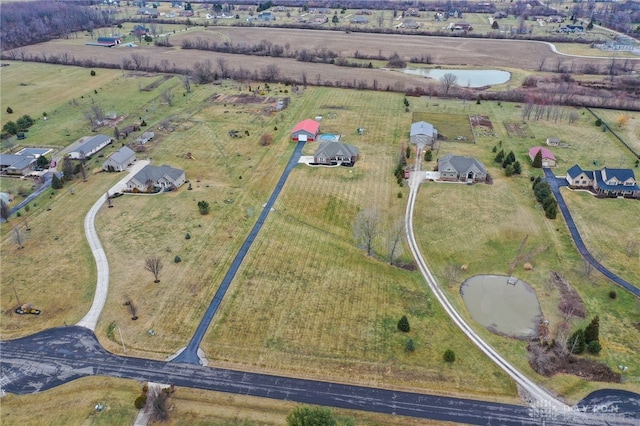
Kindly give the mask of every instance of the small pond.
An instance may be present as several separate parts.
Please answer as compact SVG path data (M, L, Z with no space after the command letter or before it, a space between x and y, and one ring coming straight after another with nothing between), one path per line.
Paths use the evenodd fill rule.
M541 309L536 295L532 288L525 282L513 277L493 275L479 275L468 278L462 285L460 291L466 306L473 319L494 333L519 338L526 338L535 336L541 315Z
M435 80L439 80L446 74L452 74L457 77L456 84L461 87L469 87L474 88L502 84L510 80L511 74L508 72L500 70L470 70L448 69L404 69L403 72L408 74L424 76Z

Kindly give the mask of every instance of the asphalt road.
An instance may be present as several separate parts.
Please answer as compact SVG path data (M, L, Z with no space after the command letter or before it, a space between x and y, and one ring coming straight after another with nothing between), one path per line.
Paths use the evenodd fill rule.
M178 362L198 364L200 361L197 352L206 332L243 260L258 234L283 187L291 171L298 165L302 150L306 142L298 142L280 178L254 226L243 243L222 281L193 336L185 349L172 359L173 362Z
M568 184L565 179L557 178L549 168L544 168L545 179L549 184L564 218L575 244L579 252L587 262L604 275L615 283L619 285L637 296L640 296L640 288L636 287L627 281L618 276L609 270L593 257L586 247L577 228L560 190L560 186L567 186Z
M638 424L637 394L611 396L613 392L606 392L610 401L617 401L611 410L596 416L565 417L564 413L554 411L545 407L530 407L437 396L285 377L206 367L198 365L123 357L110 354L103 349L91 331L84 327L73 326L51 329L25 338L0 342L0 384L5 392L25 394L46 390L81 377L98 375L123 378L146 382L172 383L179 387L187 387L328 406L468 424L533 425L545 424L549 425L582 424L599 425L605 423L626 425ZM630 398L635 401L635 405L626 401ZM626 412L628 406L635 410ZM605 396L599 395L599 401Z

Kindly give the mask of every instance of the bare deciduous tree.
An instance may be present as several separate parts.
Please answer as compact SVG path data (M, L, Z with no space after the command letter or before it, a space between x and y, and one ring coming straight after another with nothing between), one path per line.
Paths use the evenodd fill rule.
M440 79L440 83L443 88L445 92L445 95L448 95L451 90L452 89L457 86L457 80L458 80L457 76L451 73L447 73Z
M262 69L261 73L264 80L270 82L277 82L280 74L280 70L278 66L274 64L270 64Z
M363 248L367 251L367 255L371 255L376 238L380 235L380 213L375 209L364 209L359 211L354 222L353 226L355 238L359 246Z
M140 53L132 53L131 55L131 59L135 70L139 70L143 69L147 67L149 63L149 57L144 55Z
M221 78L227 78L228 76L228 70L226 58L220 57L218 59L217 57L217 62Z
M186 75L182 77L182 83L186 93L191 93L191 80L189 76L187 75Z
M145 260L145 269L151 272L154 276L154 283L158 283L160 282L159 278L159 274L163 267L163 264L159 256L151 256Z
M18 245L18 249L23 249L24 247L23 242L24 244L24 237L22 233L22 232L18 226L14 226L13 229L13 236L14 242Z
M461 272L460 266L456 264L452 263L447 263L443 271L443 276L447 281L449 286L451 286L458 283Z
M388 230L388 259L390 264L393 264L394 260L403 236L404 230L404 223L402 219L396 221L394 225Z
M173 105L174 95L171 89L165 89L161 94L161 99L171 107Z
M8 203L1 199L0 202L0 218L5 221L8 221L10 216L11 210Z

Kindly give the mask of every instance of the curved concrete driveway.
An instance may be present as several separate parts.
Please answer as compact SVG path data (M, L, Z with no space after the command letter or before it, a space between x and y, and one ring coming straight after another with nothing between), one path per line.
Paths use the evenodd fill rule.
M501 368L528 393L535 403L554 412L570 413L569 407L532 381L514 367L499 354L476 333L457 312L439 286L427 265L419 249L413 230L413 211L420 184L420 173L412 173L410 177L410 193L405 216L405 231L410 250L418 265L419 269L433 293L453 321L473 343L495 363ZM415 170L419 172L421 168L421 153L418 151Z
M563 178L557 178L549 168L544 168L545 179L549 184L556 199L575 244L579 252L586 261L608 278L614 282L637 296L640 296L640 289L613 273L605 267L593 257L586 247L583 241L560 191L560 186L567 186L567 181Z
M95 203L85 217L84 226L86 237L96 262L97 285L92 305L89 311L76 325L86 327L95 332L95 330L100 314L105 304L108 292L109 278L109 267L107 258L95 229L95 218L100 209L104 204L107 198L107 194L103 194ZM150 162L146 160L139 160L134 165L129 168L129 173L109 190L109 194L120 192L126 187L126 182L141 169Z

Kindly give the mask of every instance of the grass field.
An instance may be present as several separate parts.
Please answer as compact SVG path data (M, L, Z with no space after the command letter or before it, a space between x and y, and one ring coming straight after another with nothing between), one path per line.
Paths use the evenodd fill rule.
M176 131L159 131L147 154L154 163L184 168L193 188L155 196L125 196L114 200L114 208L100 211L96 224L110 262L111 280L109 295L96 332L106 349L120 354L120 339L106 332L113 323L121 327L130 355L163 359L187 343L231 261L277 181L294 145L289 142L289 130L301 119L334 112L337 117L321 121L322 131L344 134L342 141L358 146L362 157L354 168L313 169L300 166L291 175L268 220L252 247L202 345L212 364L381 386L516 401L516 387L453 327L416 273L393 267L355 247L352 225L357 210L375 206L381 213L384 232L376 242L375 253L384 259L389 230L404 212L407 189L396 186L392 173L400 147L407 141L414 114L436 112L448 118L476 114L489 116L498 136L476 136L476 144L444 141L439 151L475 156L485 163L496 180L493 186L426 185L421 189L415 226L428 262L440 278L447 263L468 264L468 273L505 273L523 238L529 234L528 247L549 246L533 260L535 270L525 274L520 267L515 271L535 288L547 319L557 322L557 291L547 290L543 282L551 270L560 270L580 292L592 315L600 313L606 337L601 359L614 368L621 358L629 367L629 380L619 387L638 391L638 331L629 327L640 311L637 300L619 289L616 302L606 296L614 287L596 274L587 280L580 276L580 260L561 220L547 221L533 200L528 176L542 173L528 169L527 150L554 135L571 145L555 152L560 162L558 175L576 163L587 166L595 157L603 164L633 165L631 154L592 124L594 118L580 109L578 122L544 120L525 122L534 138L509 137L502 123L521 122L521 110L516 104L410 98L410 112L405 112L402 94L313 87L294 95L287 86L274 85L252 103L239 101L248 93L246 85L231 82L194 88L193 93L176 97L173 107L159 102L160 92L168 87L179 93L177 77L146 93L136 88L157 81L157 76L115 73L97 89L102 101L132 118L143 114L151 130L167 118ZM28 214L2 225L2 339L77 321L89 308L95 283L94 264L84 240L82 221L90 206L122 175L101 173L90 176L89 182L73 182L74 196L66 189L39 197ZM572 401L599 386L572 377L545 379L531 375ZM505 178L493 162L492 146L513 151L526 168L522 177ZM524 344L481 332L525 372ZM13 286L21 300L45 311L40 317L24 318L11 313L17 303ZM165 264L158 285L144 268L145 257L159 254ZM26 218L31 228L23 251L17 249L10 230ZM290 107L277 114L263 114L266 97L291 97ZM55 96L39 107L50 111L69 106L60 119L77 114L65 98ZM39 120L30 133L30 144L47 143L49 121ZM576 206L598 217L609 210L600 200L588 199ZM397 319L406 312L413 327L408 337L396 331ZM459 355L454 369L443 365L441 352L450 347ZM126 295L136 303L140 320L132 321L123 303ZM201 217L195 204L204 199L212 205L211 214ZM81 119L69 131L82 135L91 131ZM414 338L417 349L413 354L403 351L406 337ZM273 134L273 144L264 148L258 143L262 133ZM450 287L450 298L464 312L456 286ZM611 259L621 259L621 245L607 247ZM90 96L96 89L89 85L71 96ZM2 84L14 88L21 75L8 81L3 75ZM53 68L43 65L40 72L43 80ZM229 130L239 130L242 138L230 138ZM633 221L635 204L624 214ZM60 223L74 224L61 231Z
M612 129L636 152L640 154L640 112L634 111L626 111L622 112L613 110L595 109L594 112Z

